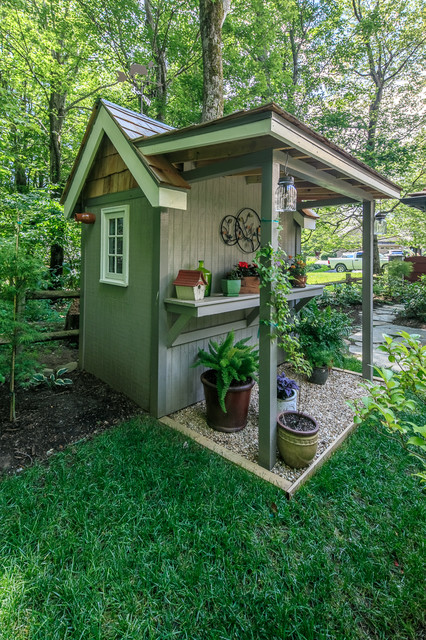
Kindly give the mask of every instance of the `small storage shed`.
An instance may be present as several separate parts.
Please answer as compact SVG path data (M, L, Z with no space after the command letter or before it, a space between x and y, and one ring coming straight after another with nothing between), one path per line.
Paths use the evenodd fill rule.
M270 291L265 286L259 293L226 298L219 294L221 277L239 261L253 262L258 243L279 245L292 256L300 251L301 227L312 228L316 215L312 210L332 204L362 202L364 209L364 351L364 375L371 378L372 346L372 253L374 200L399 197L400 188L273 104L178 130L103 100L96 104L63 196L66 217L87 211L96 215L95 224L83 225L80 342L80 365L133 399L157 418L202 399L200 370L190 368L199 348L207 348L209 338L220 340L233 328L237 338L248 336L260 343L260 463L271 469L275 461L277 348L270 342L268 326L258 319L268 320ZM180 269L196 269L199 259L212 271L212 296L199 301L176 299L173 283ZM297 212L280 214L281 235L278 239L274 193L284 169L295 178L299 204ZM307 300L323 291L321 287L308 287L290 292L297 311Z

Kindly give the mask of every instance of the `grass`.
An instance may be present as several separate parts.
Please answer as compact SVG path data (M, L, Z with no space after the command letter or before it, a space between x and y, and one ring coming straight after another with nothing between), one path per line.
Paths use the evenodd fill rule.
M135 420L53 457L47 467L37 466L18 476L4 479L0 485L0 640L107 640L111 639L266 640L419 640L425 620L424 563L423 547L425 506L419 481L411 476L414 461L396 444L364 426L289 503L281 492L164 427L148 417L141 422Z
M345 281L346 273L326 272L308 272L307 277L307 284L311 285L316 284L320 284L328 282L341 281ZM351 277L354 278L362 279L362 272L351 272Z

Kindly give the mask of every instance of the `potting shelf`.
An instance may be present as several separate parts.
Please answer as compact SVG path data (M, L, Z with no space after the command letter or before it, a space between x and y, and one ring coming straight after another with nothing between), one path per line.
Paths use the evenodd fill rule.
M232 329L242 329L252 325L259 315L260 294L243 294L233 297L227 297L221 294L214 294L200 301L171 298L165 298L166 312L176 314L178 317L168 331L167 346L169 347L211 337ZM201 318L243 310L247 312L244 320L197 330L182 334L183 330L191 318ZM298 312L311 299L322 294L324 285L308 285L304 288L292 288L287 296L287 300L295 303L293 307L294 312Z

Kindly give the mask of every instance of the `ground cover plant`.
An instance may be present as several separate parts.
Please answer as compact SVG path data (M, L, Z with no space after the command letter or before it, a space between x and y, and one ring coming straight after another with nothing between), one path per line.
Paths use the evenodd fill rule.
M73 446L50 460L49 466L33 467L21 475L5 478L0 485L0 636L1 640L85 638L95 639L188 639L325 640L420 639L425 622L424 559L423 553L425 504L418 480L410 475L412 461L407 452L363 424L350 441L289 503L279 491L146 417L123 425L87 443Z

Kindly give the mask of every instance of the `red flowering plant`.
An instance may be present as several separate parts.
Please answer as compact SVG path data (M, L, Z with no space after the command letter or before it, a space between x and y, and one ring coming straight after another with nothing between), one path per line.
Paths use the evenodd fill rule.
M234 267L233 272L236 272L240 278L253 276L257 278L259 274L258 271L258 267L255 263L251 264L241 261L236 265Z
M307 273L307 265L302 255L299 254L293 257L288 255L289 261L287 264L288 274L289 278L300 276L305 276Z

